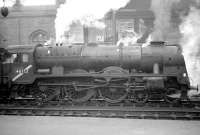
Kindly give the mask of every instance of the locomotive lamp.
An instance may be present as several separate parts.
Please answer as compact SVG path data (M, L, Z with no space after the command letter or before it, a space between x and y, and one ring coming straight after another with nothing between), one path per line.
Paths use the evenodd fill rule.
M7 16L9 12L8 7L5 6L5 0L3 0L4 5L3 6L2 8L1 6L1 13L3 17L7 17Z

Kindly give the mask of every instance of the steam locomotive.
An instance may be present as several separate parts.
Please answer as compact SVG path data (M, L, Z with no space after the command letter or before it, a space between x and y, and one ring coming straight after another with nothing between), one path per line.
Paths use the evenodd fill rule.
M183 99L187 99L187 92L190 88L190 84L183 56L179 45L170 45L163 42L157 42L155 41L144 47L140 43L128 46L104 45L91 44L83 45L46 46L42 45L32 46L28 45L14 46L10 46L5 49L1 50L1 57L8 56L5 58L1 58L1 68L0 81L1 93L7 98L21 98L42 99L43 101L58 100L69 100L77 103L89 101L92 99L101 99L111 103L117 103L129 100L139 103L144 103L155 97L154 95L161 100L165 99L167 102L174 103Z

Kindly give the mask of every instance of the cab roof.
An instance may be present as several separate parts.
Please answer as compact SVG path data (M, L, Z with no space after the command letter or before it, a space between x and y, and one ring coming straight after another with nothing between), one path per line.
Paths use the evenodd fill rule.
M9 51L7 52L14 53L26 53L33 52L35 48L35 45L10 45L7 47L5 48Z

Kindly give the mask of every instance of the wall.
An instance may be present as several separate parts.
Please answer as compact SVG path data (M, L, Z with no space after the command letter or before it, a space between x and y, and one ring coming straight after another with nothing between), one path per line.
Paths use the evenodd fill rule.
M48 38L51 37L55 37L55 33L54 22L56 15L56 5L50 6L41 6L43 7L33 6L25 7L21 5L18 7L10 7L9 10L9 15L5 18L1 16L0 17L0 37L1 42L0 46L13 45L31 44L30 37L32 33L39 30L44 32L47 33Z

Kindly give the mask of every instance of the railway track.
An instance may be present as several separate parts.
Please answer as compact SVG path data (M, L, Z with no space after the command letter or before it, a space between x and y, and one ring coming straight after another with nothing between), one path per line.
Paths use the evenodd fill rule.
M129 104L130 103L122 104L108 104L96 103L90 104L92 103L86 104L88 103L80 104L61 103L55 102L51 102L41 105L34 105L23 102L19 102L21 103L5 104L0 104L0 115L6 115L39 116L62 116L68 117L96 117L117 118L121 118L144 119L159 119L182 120L200 120L200 103L198 102L193 102L189 104L184 102L181 104L175 105L171 105L166 103L158 102L148 102L150 103L144 105L142 104L133 104L135 103Z

